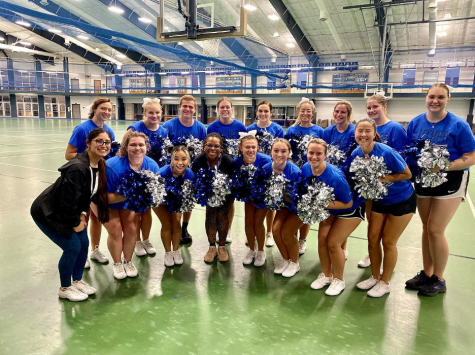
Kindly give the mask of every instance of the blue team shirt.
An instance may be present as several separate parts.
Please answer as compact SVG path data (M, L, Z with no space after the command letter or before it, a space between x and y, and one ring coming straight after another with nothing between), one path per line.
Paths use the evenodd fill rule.
M226 139L240 139L239 132L246 132L246 128L243 123L235 119L233 119L232 123L228 125L223 124L219 119L210 124L207 129L207 133L218 133Z
M353 200L353 204L350 208L346 209L328 209L330 214L335 215L341 212L354 210L364 201L354 197L350 187L343 173L340 169L333 165L326 163L326 167L324 171L318 178L328 186L334 188L333 193L335 196L335 200L340 202L347 203ZM314 176L310 164L306 163L302 168L302 179L306 179L310 177Z
M377 127L377 132L381 137L381 143L388 145L394 149L399 152L403 151L407 143L407 134L404 128L399 122L390 121L382 125Z
M157 134L158 136L166 138L168 135L168 130L162 126L159 126L157 130L153 131L148 129L145 124L144 121L138 121L128 127L127 126L127 130L137 131L138 132L143 133L148 137L149 137L153 134Z
M207 134L206 127L200 122L194 119L192 127L187 127L180 123L178 116L168 121L163 124L163 128L168 129L168 136L170 139L172 141L178 138L192 136L202 141L204 140Z
M87 147L86 144L86 140L88 135L93 129L100 128L96 125L92 119L88 119L87 121L83 122L74 128L69 143L77 148L77 154L81 153L85 151ZM114 133L111 128L104 124L103 129L109 132L112 141L115 141L115 137Z
M169 178L173 177L173 173L170 165L166 165L159 169L159 175L165 179L169 179ZM183 176L185 180L192 180L194 179L194 175L193 171L189 168L186 168L185 172Z
M271 122L271 124L269 127L263 128L258 127L257 123L254 123L248 126L247 129L248 132L252 130L257 130L257 132L259 132L263 130L271 134L273 137L278 138L284 138L284 131L282 127L274 122Z
M346 152L349 148L354 139L355 135L354 130L355 132L355 124L350 123L346 130L341 133L337 130L336 124L329 127L324 130L323 134L323 138L327 144L332 144L330 145L338 146L338 149Z
M417 141L421 139L428 140L432 143L438 145L445 145L450 155L450 161L458 159L465 153L471 152L475 150L475 141L472 132L468 123L461 118L447 111L446 117L441 121L434 124L430 123L426 117L426 113L422 113L411 120L408 126L407 135L409 142ZM463 169L468 170L469 168Z
M262 153L257 153L256 155L256 159L253 165L258 168L261 168L267 164L271 163L272 159L267 155ZM234 161L238 170L244 165L243 159L241 155L234 159Z
M116 191L117 186L124 174L132 170L129 163L128 157L122 157L116 156L106 161L107 169L106 173L107 175L107 191L113 193ZM152 159L146 156L144 156L143 162L139 170L149 170L155 173L159 172L159 168L156 162ZM120 210L125 208L126 201L124 201L119 203L109 204L109 208Z
M375 145L373 149L369 154L369 156L383 157L387 168L391 173L389 174L401 173L406 168L407 164L399 154L393 148L381 143L375 142ZM402 181L389 183L388 190L388 194L382 199L377 201L384 205L392 205L407 200L412 194L414 190L410 180L404 180ZM352 156L353 158L357 156L365 158L360 146L353 151Z
M317 125L314 125L310 127L302 127L299 125L295 126L292 126L288 128L285 135L286 137L290 134L297 134L295 135L301 134L306 135L310 135L316 138L322 138L323 136L323 132L324 132L323 128Z

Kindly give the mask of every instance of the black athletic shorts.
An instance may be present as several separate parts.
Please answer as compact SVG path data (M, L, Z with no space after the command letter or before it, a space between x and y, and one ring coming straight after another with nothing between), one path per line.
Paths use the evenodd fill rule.
M390 214L394 216L403 216L403 215L416 212L417 202L417 198L415 190L412 195L407 199L398 203L390 205L383 205L377 201L373 201L372 206L372 212L383 214Z
M417 196L422 198L427 197L445 197L449 198L454 197L460 197L465 198L467 188L469 180L469 170L461 170L459 171L448 171L446 177L448 181L438 186L433 188L429 187L423 187L419 184L416 183L415 186Z

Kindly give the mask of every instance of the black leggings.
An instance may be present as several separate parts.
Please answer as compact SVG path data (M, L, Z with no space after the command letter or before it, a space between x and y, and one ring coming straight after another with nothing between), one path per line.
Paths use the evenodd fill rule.
M205 227L208 238L209 243L212 247L216 245L216 235L218 232L219 238L219 245L224 246L226 242L226 239L229 228L229 212L231 207L234 202L234 196L228 196L225 201L223 205L219 207L206 207L206 214Z

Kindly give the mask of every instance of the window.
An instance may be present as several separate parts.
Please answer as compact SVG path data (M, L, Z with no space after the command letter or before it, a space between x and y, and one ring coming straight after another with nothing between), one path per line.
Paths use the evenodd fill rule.
M64 75L63 73L49 72L44 72L42 73L43 81L43 89L46 91L64 91L65 86Z
M66 116L65 97L46 97L44 98L45 106L45 117L50 118L66 118Z
M20 90L26 90L31 91L31 90L35 91L36 89L36 77L35 72L26 70L15 70L14 73L14 83L15 89Z
M10 117L11 115L11 111L10 100L9 95L0 95L0 116L5 117Z
M35 95L17 95L17 111L18 117L37 117L39 116L39 112L38 97Z

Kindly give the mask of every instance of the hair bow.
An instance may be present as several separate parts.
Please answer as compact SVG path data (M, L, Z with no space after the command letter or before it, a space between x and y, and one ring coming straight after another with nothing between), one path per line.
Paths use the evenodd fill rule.
M158 98L143 98L143 103L142 108L145 108L149 103L153 103L160 104L160 101L162 101Z
M255 137L257 133L257 130L252 130L248 132L240 132L238 133L241 139L242 138L248 136L253 136Z
M310 102L310 99L305 97L302 97L301 101L300 102L300 103L309 102Z

